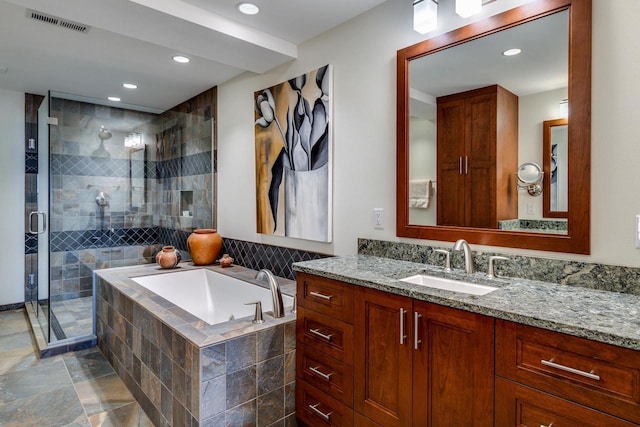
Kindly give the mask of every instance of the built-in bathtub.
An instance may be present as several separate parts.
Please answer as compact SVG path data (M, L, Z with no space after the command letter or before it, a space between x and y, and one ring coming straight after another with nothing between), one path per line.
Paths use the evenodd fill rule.
M132 392L155 425L217 426L254 425L258 426L295 425L295 314L291 311L296 282L279 278L287 316L279 319L271 317L271 294L267 284L255 281L255 271L236 266L226 269L216 267L198 268L184 263L176 270L164 271L153 265L97 270L94 275L96 302L96 330L99 347ZM263 300L264 324L252 324L255 306L243 304ZM225 296L221 306L216 308L215 303L220 295ZM213 314L201 308L211 306Z
M135 282L170 302L192 314L211 325L222 323L249 316L255 315L255 306L251 304L260 300L263 312L273 311L273 301L271 291L249 282L208 269L201 268L190 270L160 274L156 274L130 278ZM282 295L285 309L291 309L293 304L293 298L287 295Z

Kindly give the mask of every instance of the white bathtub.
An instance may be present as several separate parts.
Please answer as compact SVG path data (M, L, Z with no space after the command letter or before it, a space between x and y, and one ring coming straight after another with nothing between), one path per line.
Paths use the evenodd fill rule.
M183 271L130 278L132 280L211 325L225 322L231 320L254 315L256 306L244 304L261 300L263 313L273 310L272 296L270 290L236 278L205 269L195 269ZM293 304L293 298L282 294L285 309L290 310ZM268 320L267 314L264 320Z

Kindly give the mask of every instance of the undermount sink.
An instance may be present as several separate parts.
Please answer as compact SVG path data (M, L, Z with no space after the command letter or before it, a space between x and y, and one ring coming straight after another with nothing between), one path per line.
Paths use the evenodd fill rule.
M499 288L488 286L443 278L424 275L416 275L400 279L400 281L428 287L457 292L474 295L485 295L498 289Z

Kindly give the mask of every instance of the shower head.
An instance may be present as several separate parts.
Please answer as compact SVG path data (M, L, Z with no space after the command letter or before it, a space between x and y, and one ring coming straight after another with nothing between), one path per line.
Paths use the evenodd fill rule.
M102 127L101 125L100 130L98 135L101 140L107 140L111 138L112 136L111 132L108 130L103 126Z

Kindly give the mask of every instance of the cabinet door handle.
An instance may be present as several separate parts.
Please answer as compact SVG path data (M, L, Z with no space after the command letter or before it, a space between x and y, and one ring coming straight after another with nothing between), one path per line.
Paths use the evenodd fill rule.
M318 409L316 408L321 404L319 403L318 403L314 405L308 405L308 406L314 413L322 418L329 423L332 412L326 413L324 413Z
M405 316L407 312L407 311L402 308L401 307L399 312L400 316L400 344L404 346L407 336L405 332Z
M568 372L598 381L600 380L600 376L599 376L592 371L588 372L580 370L563 365L555 363L553 358L550 360L541 360L542 365L548 366L554 368Z
M315 335L328 341L331 341L332 337L332 333L327 335L320 332L319 329L310 329L309 332Z
M314 291L310 291L309 294L312 296L330 301L333 297L332 295L325 295Z
M459 157L459 174L461 175L463 174L463 170L462 167L463 169L462 163L463 165L462 157Z
M325 373L320 370L319 367L309 367L309 370L313 372L315 374L319 376L327 381L330 381L333 374L334 373Z
M468 160L468 156L465 156L465 174L468 174L468 166L469 162Z
M422 317L420 313L416 312L414 312L414 349L418 351L419 345L422 341L419 338L419 319Z

